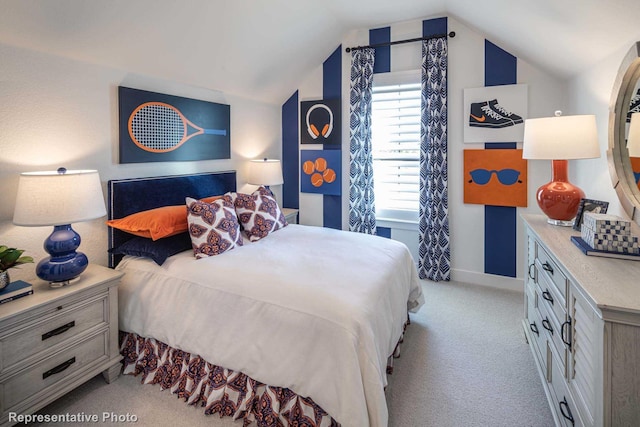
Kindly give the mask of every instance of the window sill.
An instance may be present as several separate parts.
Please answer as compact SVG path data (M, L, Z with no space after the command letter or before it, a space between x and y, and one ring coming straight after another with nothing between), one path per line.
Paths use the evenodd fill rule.
M395 229L401 229L405 230L418 231L418 221L405 220L390 218L376 218L376 226Z

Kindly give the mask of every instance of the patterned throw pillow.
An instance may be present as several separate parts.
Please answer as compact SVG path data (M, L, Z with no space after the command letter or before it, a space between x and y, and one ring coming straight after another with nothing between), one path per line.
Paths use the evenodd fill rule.
M210 203L203 202L192 198L186 197L188 229L195 257L200 258L221 254L243 244L242 236L239 223L233 205L233 201L230 195L224 195L223 197Z
M253 242L265 237L270 233L278 230L286 226L287 222L274 197L270 190L261 187L251 194L236 193L232 193L236 213L246 235L249 240Z

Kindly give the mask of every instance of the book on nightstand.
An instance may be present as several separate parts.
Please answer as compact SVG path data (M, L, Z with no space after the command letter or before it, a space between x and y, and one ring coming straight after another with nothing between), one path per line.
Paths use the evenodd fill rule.
M0 290L0 304L1 304L29 295L33 294L33 288L31 284L20 280L12 282L8 285L4 289Z
M640 254L626 253L617 252L594 249L590 246L579 236L571 236L571 241L586 255L604 257L619 259L636 260L640 260Z

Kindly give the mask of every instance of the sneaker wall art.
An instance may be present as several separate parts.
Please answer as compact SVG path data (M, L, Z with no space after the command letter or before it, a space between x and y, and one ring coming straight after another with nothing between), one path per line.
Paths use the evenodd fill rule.
M465 124L464 129L464 143L506 142L522 142L524 133L524 121L527 117L527 110L528 100L527 96L528 84L518 84L464 89Z

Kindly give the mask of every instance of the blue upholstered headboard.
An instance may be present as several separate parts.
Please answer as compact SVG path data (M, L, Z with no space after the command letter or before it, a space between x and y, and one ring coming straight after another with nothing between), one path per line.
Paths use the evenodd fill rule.
M108 219L118 219L134 213L163 206L185 204L185 197L201 198L216 195L221 195L230 191L236 191L236 172L232 171L154 177L134 178L108 181ZM119 246L135 236L108 226L108 243L109 249ZM109 253L109 267L114 268L123 256Z

